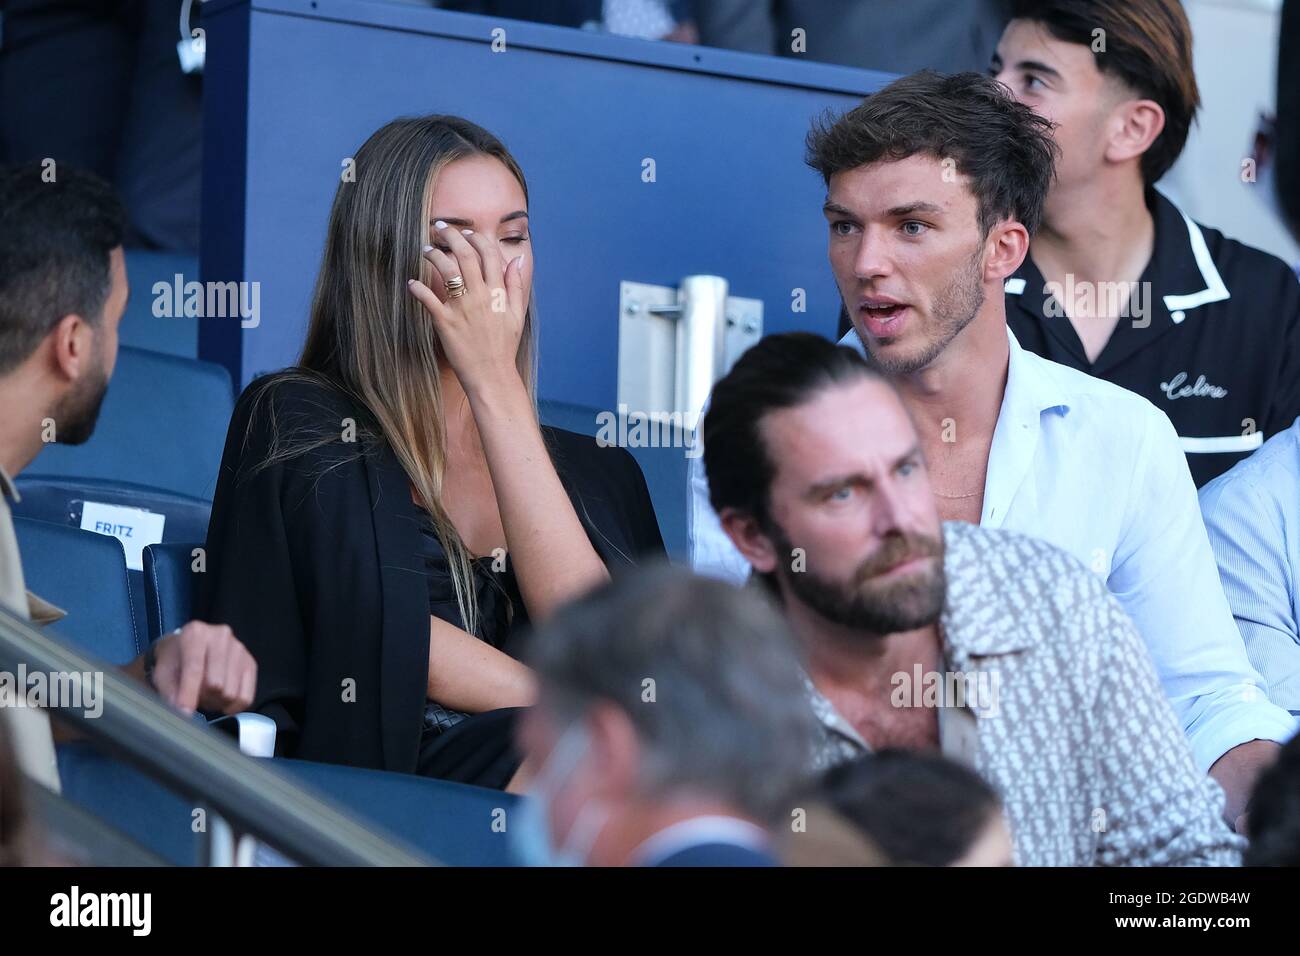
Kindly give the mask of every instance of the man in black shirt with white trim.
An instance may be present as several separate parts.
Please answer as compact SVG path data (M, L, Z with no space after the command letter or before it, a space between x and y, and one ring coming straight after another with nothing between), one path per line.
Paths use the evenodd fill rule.
M1193 221L1153 187L1180 154L1200 101L1192 66L1190 25L1178 0L1017 0L1013 19L1000 40L991 70L1020 100L1057 123L1054 136L1062 154L1041 227L1020 270L1005 283L1009 326L1023 348L1133 390L1153 403L1173 421L1198 487L1228 469L1300 416L1300 284L1285 262ZM1233 179L1224 188L1250 188Z

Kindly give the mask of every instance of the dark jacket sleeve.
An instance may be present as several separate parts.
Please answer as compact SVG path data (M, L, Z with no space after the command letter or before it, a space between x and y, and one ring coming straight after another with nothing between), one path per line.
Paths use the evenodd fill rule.
M383 631L384 592L364 444L346 440L349 419L356 421L356 411L328 388L295 382L253 383L237 404L226 443L207 539L207 572L200 585L198 608L203 619L229 625L258 661L258 686L253 708L277 721L277 752L306 759L375 767L386 766L384 741L381 714L381 679L387 667L385 655L401 657L399 664L420 674L427 668L427 647L419 657L428 634L413 626L410 647L385 646ZM402 729L401 751L416 752L422 701L417 690L412 700L399 702L410 711L410 727ZM275 437L283 448L300 449L290 458L267 465Z

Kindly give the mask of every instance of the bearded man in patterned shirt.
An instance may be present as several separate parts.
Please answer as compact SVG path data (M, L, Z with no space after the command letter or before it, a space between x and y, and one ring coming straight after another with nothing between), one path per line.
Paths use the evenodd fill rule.
M805 655L809 695L823 727L815 763L822 768L886 746L936 750L974 767L1001 792L1020 865L1237 865L1242 843L1223 820L1224 791L1195 766L1183 731L1158 682L1147 648L1102 579L1064 551L1034 537L940 519L915 428L893 386L854 351L806 333L769 336L745 354L715 388L703 428L710 498L727 534L781 604Z

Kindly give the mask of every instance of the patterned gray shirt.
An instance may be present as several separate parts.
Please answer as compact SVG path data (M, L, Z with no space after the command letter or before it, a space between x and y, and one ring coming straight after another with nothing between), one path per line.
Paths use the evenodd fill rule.
M1222 821L1223 793L1219 785L1196 768L1178 721L1163 694L1147 651L1131 622L1100 579L1066 552L1036 538L949 521L944 527L948 599L940 624L946 668L974 688L993 689L993 697L941 709L940 746L949 755L969 754L977 770L1001 793L1019 864L1037 866L1090 865L1238 865L1244 842ZM821 693L809 686L824 735L814 762L824 768L867 752L868 744Z

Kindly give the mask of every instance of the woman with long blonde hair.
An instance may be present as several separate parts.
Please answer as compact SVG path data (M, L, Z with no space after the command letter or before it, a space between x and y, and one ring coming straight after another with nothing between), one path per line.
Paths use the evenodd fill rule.
M539 425L536 411L533 264L526 181L517 163L497 138L463 118L434 116L393 121L372 135L355 156L355 181L341 182L334 201L304 349L297 366L251 383L235 408L214 500L199 605L205 619L229 624L259 661L256 708L277 721L279 753L503 787L520 762L510 741L514 711L533 702L533 675L517 660L524 627L642 557L663 556L663 546L643 477L630 454L581 435Z

